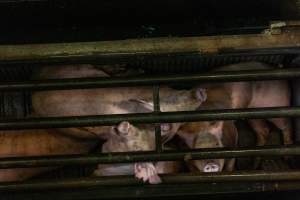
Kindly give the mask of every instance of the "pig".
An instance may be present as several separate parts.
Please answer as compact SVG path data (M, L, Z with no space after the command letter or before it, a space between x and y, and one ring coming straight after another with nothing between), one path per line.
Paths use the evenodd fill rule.
M238 82L207 84L202 84L200 87L206 91L207 99L212 100L223 99L228 109L252 108L269 107L285 107L290 106L290 96L291 96L288 82L284 80L274 80L270 81L262 81L242 82ZM257 145L261 146L265 145L270 131L265 119L252 119L248 121L252 128L255 130L257 138ZM283 143L286 145L293 143L292 134L292 129L290 120L285 118L277 118L275 119L268 119L266 120L272 123L282 131L283 139ZM257 62L249 62L247 63L243 63L217 68L216 71L224 71L247 70L258 70L271 69L271 67L265 64Z
M119 88L105 88L91 89L69 90L34 92L32 95L32 102L34 113L40 116L54 117L55 116L74 116L95 115L116 114L139 113L146 113L153 112L152 93L152 87L123 87ZM148 145L141 146L142 149L135 149L135 146L131 146L133 141L137 141L142 142L143 139L126 136L126 140L130 145L124 149L121 148L124 143L124 137L120 142L109 126L104 127L65 128L58 130L63 133L78 137L87 138L99 138L107 140L103 148L103 152L113 152L117 150L122 152L130 150L131 151L148 150L150 139L143 142ZM202 89L182 90L177 90L167 87L160 87L160 103L162 112L172 111L195 110L205 99L205 94ZM74 78L95 76L102 77L109 77L104 72L90 65L84 65L82 66L67 66L62 68L52 67L46 67L34 78L47 78L51 79L66 78ZM160 181L154 165L150 163L136 163L134 168L135 176L151 183L159 183ZM176 132L169 125L162 124L162 132L163 142L167 142L173 137ZM130 125L130 130L140 131L138 135L146 131L141 129L137 129ZM118 148L114 150L106 147L115 144ZM176 124L179 128L180 123ZM95 71L94 75L91 71ZM114 171L116 169L114 164Z
M118 125L113 127L108 140L103 144L102 148L102 152L106 153L117 152L123 152L146 151L155 151L155 141L154 126L148 125L144 125L143 129L133 126L128 122L123 122ZM114 164L99 164L97 169L93 172L95 176L101 176L124 175L135 175L135 177L151 184L157 184L162 182L158 174L175 173L179 171L180 164L175 161L167 161L165 162L159 162L155 163L149 162L136 163Z
M97 143L95 140L84 140L61 134L57 130L51 129L46 130L29 130L7 131L0 131L0 158L11 157L41 156L60 155L83 154L87 153L92 149L96 147ZM29 178L52 169L55 169L55 167L40 167L36 168L24 168L4 169L0 169L0 182L22 181Z
M120 87L118 88L108 88L86 89L51 91L40 91L32 93L32 104L33 110L36 115L48 117L61 116L75 116L94 115L117 114L140 113L148 113L153 111L152 95L152 87ZM189 90L177 90L167 87L160 87L160 101L161 111L175 111L194 110L205 100L206 96L204 90L200 88ZM107 74L91 65L78 65L74 66L54 67L56 66L45 67L38 73L34 77L34 79L46 78L51 79L67 78L102 77L108 77ZM105 134L109 131L110 127L84 127L82 128L71 128L59 129L63 132L85 138L94 138L98 137L103 138ZM180 124L180 122L174 130L170 126L162 124L162 129L163 135L170 139L176 132Z
M204 121L202 122L192 122L184 124L178 131L177 133L185 142L187 146L191 149L213 148L232 147L237 147L238 133L233 121ZM234 171L235 159L233 158L231 159L210 159L196 160L188 161L188 166L191 171L198 171L207 173L208 172L221 172L225 168L226 171Z

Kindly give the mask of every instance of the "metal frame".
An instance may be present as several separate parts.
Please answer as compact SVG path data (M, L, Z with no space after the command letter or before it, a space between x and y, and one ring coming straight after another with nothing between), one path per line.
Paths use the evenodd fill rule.
M211 54L209 55L224 53L234 55L249 53L270 54L270 53L289 54L299 54L300 39L298 31L292 31L279 34L256 34L237 36L236 35L230 36L190 37L178 38L174 37L170 38L140 39L136 39L113 41L90 42L74 43L41 44L23 45L0 45L0 64L27 63L45 63L74 62L78 63L83 62L89 62L117 64L132 61L142 61L148 58L158 57L181 56L200 55Z
M160 112L159 97L159 84L169 84L188 83L193 84L201 82L218 81L216 82L291 79L300 78L300 69L275 69L273 70L227 72L207 73L192 75L121 78L106 79L106 78L43 80L1 83L0 92L31 90L50 90L125 86L146 85L153 86L154 112L142 114L110 115L41 118L9 119L0 120L0 130L13 130L39 128L49 128L104 125L113 125L125 120L134 123L155 123L155 136L160 136L160 127L158 123L167 122L216 120L227 120L257 118L296 117L300 116L300 107L275 108L236 109L201 111L175 112ZM35 45L18 45L0 46L0 64L33 63L54 63L94 61L98 63L117 63L141 60L158 56L194 55L198 56L205 55L262 55L279 54L294 55L300 53L299 49L300 39L299 34L291 32L277 35L246 35L242 37L231 36L219 37L168 38L106 42ZM102 194L113 189L105 186L122 186L119 193L129 197L166 196L200 194L222 194L234 192L246 192L273 191L293 189L300 189L300 171L290 171L288 172L242 172L211 174L184 174L163 176L163 180L166 184L158 186L146 186L134 188L127 185L135 186L141 184L131 177L112 177L93 179L82 179L46 182L32 182L0 184L0 192L54 189L66 189L76 187L82 188L87 187L101 186L97 194ZM300 155L300 146L266 147L226 149L207 149L184 151L179 152L163 151L160 138L156 137L156 152L105 154L15 158L0 158L0 168L38 167L128 162L175 160L190 160L197 159L260 156L273 156ZM119 198L124 197L116 194L110 194L106 196ZM221 183L201 183L206 181L221 182ZM40 193L30 199L41 197L42 193ZM243 181L244 186L233 181ZM235 190L228 191L234 186ZM229 186L226 182L233 182ZM217 40L220 45L215 45ZM179 188L177 184L182 184ZM167 190L166 194L163 189ZM258 40L262 42L258 44Z

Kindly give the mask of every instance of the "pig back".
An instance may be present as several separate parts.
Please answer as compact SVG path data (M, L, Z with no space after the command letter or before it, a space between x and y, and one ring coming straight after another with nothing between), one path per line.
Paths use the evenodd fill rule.
M85 141L74 138L57 133L55 130L23 130L19 131L0 131L0 158L11 157L40 156L60 155L67 154L83 154L87 153L97 145L94 141L86 140ZM4 169L0 169L0 182L11 181L20 181L28 178L38 174L42 172L47 171L54 168L47 168L32 168Z
M211 92L213 97L208 96L207 100L220 98L225 100L228 96L231 105L225 108L243 108L248 107L252 100L256 98L256 96L254 97L256 90L256 85L262 85L266 82L260 81L256 82L230 82L222 83L206 84L205 86L208 90L208 94ZM235 71L256 70L261 70L272 69L272 67L266 64L258 62L245 62L243 63L233 64L215 68L213 71ZM216 94L219 94L219 97L216 97ZM274 84L271 80L270 83ZM221 97L222 93L224 98Z
M95 89L85 89L69 90L47 91L43 91L33 92L32 97L33 110L36 113L43 116L66 116L85 115L110 114L121 114L127 112L114 105L118 102L121 102L130 99L137 99L143 97L152 99L152 95L149 88L99 88ZM35 72L32 78L35 79L51 79L74 78L101 77L109 77L109 75L92 65L66 65L64 66L46 66Z

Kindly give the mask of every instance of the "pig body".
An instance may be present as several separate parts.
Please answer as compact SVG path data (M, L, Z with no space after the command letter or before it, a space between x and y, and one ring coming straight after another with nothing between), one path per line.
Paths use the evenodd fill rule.
M115 114L144 113L151 112L154 110L152 100L152 87L122 87L120 88L108 88L86 89L71 90L49 91L34 92L32 95L33 110L37 115L50 117L59 116L75 116L96 115ZM188 90L175 90L168 87L160 87L160 103L161 111L174 111L195 110L205 99L205 95L202 89ZM105 77L109 76L100 70L89 65L85 65L81 66L53 67L45 67L42 71L35 75L35 79L42 78L46 78L50 77L51 79L68 78L99 77ZM69 128L60 131L80 137L89 137L93 138L97 137L102 137L102 133L107 133L110 127L86 127L84 128L77 129ZM162 130L166 133L171 131L163 127ZM172 131L173 135L176 131Z
M272 81L263 81L241 82L236 82L217 84L207 84L200 87L206 88L207 98L210 102L219 98L224 100L224 108L230 108L234 109L241 108L250 108L273 107L283 107L290 106L290 89L287 81L281 80L276 80ZM248 121L255 131L257 136L257 145L264 145L268 137L270 131L265 119L252 119ZM280 129L282 131L284 144L292 144L292 130L290 120L283 118L278 118L276 119L267 119ZM226 66L217 69L217 71L253 70L257 70L270 69L271 67L261 63L253 62L248 63L242 63L234 65Z
M9 157L43 156L58 155L83 154L87 153L96 146L96 142L89 140L77 140L79 139L63 135L52 129L47 130L33 130L11 131L0 131L0 158ZM42 168L27 168L5 169L0 169L0 182L21 181L49 170L54 169L53 167L44 167Z
M153 87L123 87L121 88L107 88L89 89L71 90L49 91L37 92L33 93L32 98L33 109L36 115L49 117L60 116L73 116L96 115L114 114L143 113L154 111L152 100L153 96ZM82 138L101 138L107 140L101 150L105 152L149 151L154 149L153 143L155 139L147 139L148 135L154 136L154 126L145 132L143 129L137 131L131 124L129 130L135 130L134 138L126 134L120 137L112 131L114 127L105 126L99 127L69 128L59 129L61 132ZM206 99L202 89L192 90L176 90L166 87L160 87L160 103L162 111L173 111L194 110ZM67 66L66 68L54 67L45 67L35 78L51 78L53 79L66 78L101 77L108 76L95 67L83 65L85 66ZM154 163L134 163L134 172L136 177L152 183L160 183ZM128 172L128 170L132 172L132 166L124 165L99 165L99 170L96 170L95 174L117 174L123 170ZM162 126L162 136L165 138L164 142L171 139L175 132L168 126ZM96 72L93 75L92 71Z

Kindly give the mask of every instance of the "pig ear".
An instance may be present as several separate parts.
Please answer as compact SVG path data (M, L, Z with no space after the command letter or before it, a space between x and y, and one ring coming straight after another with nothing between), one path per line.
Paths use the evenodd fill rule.
M120 122L122 123L118 124L117 129L119 133L125 134L129 133L130 125L130 123L126 121L123 121L125 122Z
M206 101L207 100L207 96L206 89L202 88L197 88L195 91L195 95L196 99L200 101L201 103Z
M152 102L148 102L144 100L138 99L132 99L129 101L138 103L146 109L150 111L154 111L154 106Z
M224 121L212 121L211 123L210 121L211 133L211 134L215 135L218 139L222 139L223 131Z

